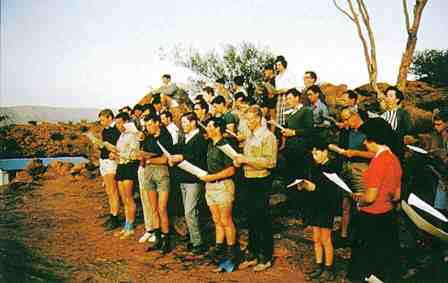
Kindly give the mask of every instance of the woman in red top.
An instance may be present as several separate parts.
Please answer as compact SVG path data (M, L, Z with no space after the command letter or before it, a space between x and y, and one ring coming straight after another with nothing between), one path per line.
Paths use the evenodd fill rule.
M394 146L395 133L387 122L379 117L367 121L360 129L366 136L365 145L368 150L375 153L375 157L371 161L368 168L363 176L364 192L353 194L353 199L357 202L359 213L356 223L357 227L356 238L352 247L352 255L349 267L348 278L353 281L361 281L373 274L385 282L395 282L396 277L399 273L397 262L399 245L398 238L398 229L394 207L394 203L400 199L401 180L402 172L399 160L389 146Z

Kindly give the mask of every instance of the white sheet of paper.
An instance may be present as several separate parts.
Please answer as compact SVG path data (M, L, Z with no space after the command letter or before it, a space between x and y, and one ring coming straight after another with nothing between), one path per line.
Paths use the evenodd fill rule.
M205 130L206 130L206 127L203 123L199 122L198 121L198 125Z
M367 111L368 117L371 118L376 118L380 117L380 115L376 113L369 111Z
M303 179L296 179L296 180L287 186L287 188L289 188L295 186L304 181Z
M406 146L413 151L424 154L428 154L428 151L427 151L422 148L416 146L408 145Z
M416 195L412 193L409 195L408 202L409 204L414 206L431 214L432 215L445 222L448 222L448 220L444 215L427 203L416 196Z
M208 175L208 172L196 166L185 160L178 164L178 167L187 172L195 176L200 177L207 175Z
M226 145L218 146L218 148L224 152L224 154L233 160L235 160L238 153L228 144L224 144Z
M366 278L365 279L366 282L373 283L383 283L383 281L382 281L377 277L375 275L371 274L370 277Z
M329 173L323 172L323 173L326 177L337 185L344 190L351 194L353 194L353 193L346 183L335 173Z
M285 128L276 122L272 120L268 121L268 123L273 125L283 131L284 129L285 131Z
M166 157L170 158L171 156L171 154L167 151L165 147L163 147L163 145L158 142L160 141L157 141L157 144L165 155L166 155Z

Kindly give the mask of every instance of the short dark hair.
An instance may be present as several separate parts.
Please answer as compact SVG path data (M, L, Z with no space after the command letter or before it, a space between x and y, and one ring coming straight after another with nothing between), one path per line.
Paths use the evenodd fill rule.
M313 71L305 71L304 75L305 74L306 74L310 75L312 79L316 81L317 79L317 74Z
M169 74L163 74L162 77L167 79L171 80L171 75Z
M300 91L295 88L290 88L292 89L288 89L286 93L286 95L290 94L294 96L295 97L300 97L301 95Z
M220 95L219 95L215 97L214 98L211 103L212 105L217 104L222 104L226 105L226 101L224 97Z
M270 63L266 63L268 64L265 64L263 69L266 70L274 70L274 65Z
M130 115L126 112L121 112L117 114L115 118L116 119L121 119L125 122L129 121L130 119Z
M164 115L172 121L173 117L172 113L170 111L166 110L164 111L161 113L160 112L160 116Z
M241 98L244 99L241 101L245 101L246 97L246 95L242 92L238 92L234 94L234 99L235 101Z
M198 125L198 118L196 114L197 113L191 112L187 112L182 115L182 118L185 118L191 122L194 121L196 126Z
M161 123L160 116L154 113L152 113L150 114L145 116L144 119L145 122L152 121Z
M397 136L389 123L382 118L378 117L379 118L373 118L369 119L364 123L362 125L359 130L366 135L366 140L382 145L386 145L390 146L395 144L393 139Z
M113 111L110 109L104 109L100 111L98 115L98 117L103 117L101 116L110 117L113 119L114 117Z
M130 112L132 109L128 106L125 106L121 108L120 107L119 112L124 112L122 111L126 110Z
M143 107L143 111L149 110L150 113L155 113L156 111L153 105L148 103L146 104L144 104Z
M356 102L358 99L358 95L355 91L351 90L349 90L345 92L348 94L349 99L355 99Z
M308 95L308 91L312 91L313 93L321 95L322 93L322 92L319 86L317 85L313 85L309 87L306 91L306 95Z
M385 93L387 96L387 92L390 91L395 91L395 95L398 100L399 100L398 103L399 104L404 100L404 96L402 92L395 86L390 86L386 89Z
M280 55L276 57L275 61L276 63L279 62L283 65L284 69L285 67L286 69L288 64L284 56Z
M209 111L209 107L208 103L204 100L200 100L200 101L195 103L194 105L199 105L201 108L202 109L206 110L206 113L210 112Z
M313 134L315 135L311 136L310 148L312 149L315 148L318 150L324 150L328 149L329 142L325 139L323 139L317 134Z
M226 124L224 120L222 118L212 117L206 121L206 125L207 125L211 122L213 122L214 127L218 127L219 128L221 133L223 134L225 132L226 128Z
M219 78L215 81L216 83L225 84L225 79L223 78Z
M213 96L215 95L214 90L212 87L208 86L206 87L204 87L203 90L204 91L209 94Z
M144 109L143 105L139 104L137 104L133 107L132 111L135 112L137 110L144 111Z
M241 86L245 85L244 84L244 80L245 81L243 76L236 76L233 81L236 85Z

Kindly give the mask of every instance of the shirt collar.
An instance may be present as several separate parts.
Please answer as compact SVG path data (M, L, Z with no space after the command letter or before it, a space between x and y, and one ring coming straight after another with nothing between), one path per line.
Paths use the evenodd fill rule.
M199 133L199 129L196 129L194 130L189 133L185 135L185 143L188 143L195 135Z

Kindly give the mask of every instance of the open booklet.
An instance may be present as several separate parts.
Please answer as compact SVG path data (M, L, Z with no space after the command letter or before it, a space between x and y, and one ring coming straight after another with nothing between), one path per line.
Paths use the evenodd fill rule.
M411 193L409 196L408 201L409 204L414 206L432 215L445 222L448 222L448 219L441 213L433 207L425 202L415 195L416 194Z
M224 154L233 160L235 160L238 153L228 144L224 144L226 145L218 146L218 147L220 150L224 152Z
M208 172L196 166L185 160L181 162L177 165L177 166L183 170L195 176L200 177L207 175L208 175ZM165 155L169 158L171 157L171 155L166 149L166 148L157 141L157 143L160 148Z
M293 187L303 182L305 180L303 179L296 179L296 180L287 186L287 188Z
M323 172L323 173L326 177L337 185L345 191L349 193L349 194L353 194L353 193L346 183L335 173L329 173Z
M282 131L286 130L285 129L284 127L279 124L275 121L273 120L269 120L271 121L266 122L273 125L278 128Z
M183 170L199 178L200 177L208 175L208 172L196 166L185 160L181 162L177 165L177 166Z

